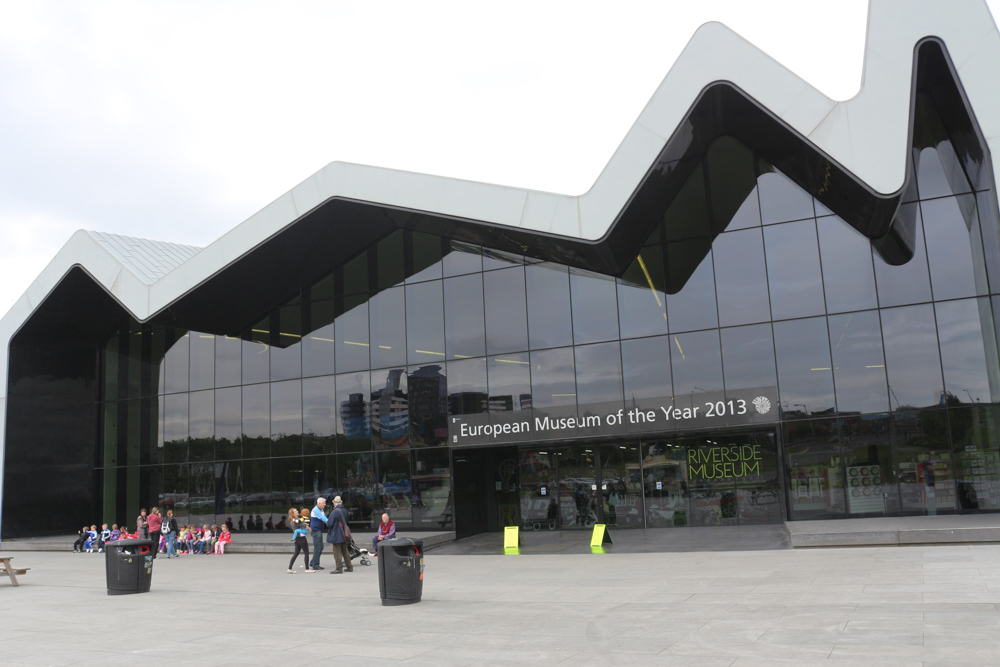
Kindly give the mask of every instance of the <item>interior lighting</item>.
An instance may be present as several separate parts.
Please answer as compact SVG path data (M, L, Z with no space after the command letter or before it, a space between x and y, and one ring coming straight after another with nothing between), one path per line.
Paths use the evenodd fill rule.
M348 341L344 341L345 344L352 345L369 347L369 344L357 342Z
M881 365L868 365L864 367L868 368L884 368L884 364L879 364Z
M831 368L827 367L822 367L818 368L812 368L809 370L814 371L820 371L831 370Z
M675 343L678 349L682 356L682 359L686 359L686 358L680 345L678 339L675 335Z
M445 356L445 354L443 353L430 351L420 350L415 350L416 353L432 355L437 356Z
M377 346L381 349L392 349L391 346L378 345L380 346Z
M577 395L574 393L566 393L562 394L552 394L553 397L571 397L571 396L575 397Z
M519 364L528 365L529 362L517 360L496 358L495 361L505 363L512 363Z
M335 340L333 339L324 338L320 337L311 337L311 339L320 341L329 342L335 342Z

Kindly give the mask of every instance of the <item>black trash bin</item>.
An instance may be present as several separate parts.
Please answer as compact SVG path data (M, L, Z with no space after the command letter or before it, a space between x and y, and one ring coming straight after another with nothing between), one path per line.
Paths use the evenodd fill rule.
M398 538L394 540L380 542L378 546L378 567L380 594L383 606L390 606L416 603L421 600L424 567L423 552L423 541L418 539Z
M105 543L107 587L108 595L120 595L149 592L150 588L154 549L152 540L130 539Z

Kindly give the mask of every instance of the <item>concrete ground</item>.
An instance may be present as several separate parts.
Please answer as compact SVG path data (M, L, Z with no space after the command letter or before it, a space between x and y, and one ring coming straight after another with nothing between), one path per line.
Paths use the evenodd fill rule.
M286 574L287 554L237 554L156 560L149 594L106 596L103 555L48 552L6 552L17 566L31 568L17 589L0 579L0 662L6 665L135 665L139 664L234 665L386 664L413 665L768 665L1000 665L1000 545L823 548L793 550L581 553L507 555L452 555L427 552L423 601L412 606L381 607L376 568L356 566L354 573L331 576L327 572Z

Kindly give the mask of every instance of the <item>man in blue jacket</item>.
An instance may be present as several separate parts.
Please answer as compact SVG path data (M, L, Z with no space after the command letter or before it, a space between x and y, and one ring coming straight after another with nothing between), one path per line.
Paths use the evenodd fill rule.
M326 515L324 510L326 503L326 499L321 497L316 500L316 506L310 511L310 530L313 541L314 552L310 564L310 568L314 570L319 570L326 569L319 565L321 552L323 547L323 535L325 528L329 525L330 521Z
M329 518L330 529L326 540L331 543L336 565L336 569L329 574L341 574L346 564L346 572L354 572L348 548L349 533L347 512L343 507L341 496L335 496L334 501L334 509Z

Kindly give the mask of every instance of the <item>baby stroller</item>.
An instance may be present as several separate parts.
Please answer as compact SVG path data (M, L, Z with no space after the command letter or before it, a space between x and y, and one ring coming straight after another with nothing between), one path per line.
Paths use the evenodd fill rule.
M367 549L363 549L358 547L355 541L351 538L348 543L348 551L351 560L360 559L359 562L361 565L370 566L371 564L370 554Z

